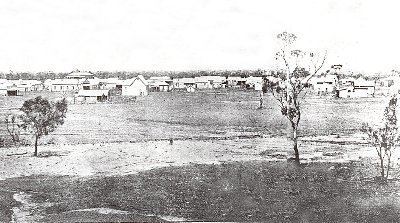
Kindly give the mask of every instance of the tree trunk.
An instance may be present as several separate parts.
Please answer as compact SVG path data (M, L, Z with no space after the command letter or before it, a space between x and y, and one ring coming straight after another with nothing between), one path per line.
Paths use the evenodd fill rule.
M38 144L38 138L39 138L36 134L35 136L35 146L34 144L35 148L34 154L35 158L38 154L37 146Z
M293 130L293 144L294 156L295 154L294 160L296 164L300 164L300 160L299 156L298 145L297 128L298 127L294 127Z
M260 103L259 108L262 109L263 107L263 93L261 90L260 97Z
M380 158L380 162L381 172L381 177L383 181L385 178L385 171L384 164L384 160L381 154Z

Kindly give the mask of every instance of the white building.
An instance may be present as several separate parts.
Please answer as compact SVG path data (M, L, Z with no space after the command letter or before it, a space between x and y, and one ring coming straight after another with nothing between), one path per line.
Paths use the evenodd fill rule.
M54 79L56 80L51 80L46 83L47 86L48 84L48 90L54 92L60 92L73 91L77 91L81 89L82 83L83 81L78 80L80 79Z
M148 95L148 83L144 78L142 75L138 75L137 77L130 79L125 80L122 85L122 95L125 96L144 96Z
M107 90L85 90L82 89L77 93L76 98L77 102L85 103L89 103L104 102L108 100L109 100L109 92L108 88Z
M226 87L226 77L220 76L206 76L206 77L210 83L213 89L214 88L222 88Z
M186 89L190 87L190 88L194 88L196 84L195 79L193 78L174 78L173 81L173 88L176 89Z
M246 79L246 85L247 87L255 90L258 91L262 90L263 81L263 77L255 77L251 76Z
M173 81L170 77L166 76L158 76L154 77L150 77L149 81L148 79L147 81L149 85L149 90L155 92L163 91L165 91L163 92L172 90L173 86Z
M324 93L335 93L336 89L338 86L338 79L337 75L331 75L327 74L327 75L316 77L312 77L309 82L312 86L315 92L319 94Z
M206 76L199 76L201 77L196 77L194 78L195 82L195 87L198 89L211 89L212 87L211 83L210 82Z
M228 87L236 87L245 86L246 82L246 78L244 77L232 76L228 76L226 80Z
M357 79L353 81L355 82L348 84L344 85L338 89L337 94L338 97L343 98L357 98L374 97L375 95L375 81L368 81L362 78Z
M400 77L398 76L393 75L385 78L379 79L376 84L376 94L380 95L384 95L386 96L400 93Z

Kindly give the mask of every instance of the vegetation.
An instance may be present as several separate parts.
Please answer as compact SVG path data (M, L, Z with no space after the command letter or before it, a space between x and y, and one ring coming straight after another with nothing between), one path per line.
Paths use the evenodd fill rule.
M377 154L379 159L380 172L380 176L383 181L387 181L389 176L389 172L391 167L391 161L392 153L398 144L400 140L399 135L399 131L397 125L397 116L396 112L397 106L397 99L394 95L390 100L388 105L385 110L384 115L383 122L383 126L379 128L375 128L371 127L367 124L364 124L363 131L367 133L371 144L376 147Z
M5 120L7 131L11 138L14 145L20 141L20 132L21 124L18 116L13 114L9 114L5 119Z
M34 156L37 156L37 149L38 141L43 135L47 135L55 130L58 126L63 124L66 116L67 108L67 103L65 98L61 100L54 103L50 102L46 99L39 96L35 98L25 101L23 105L20 110L24 113L21 116L22 123L21 126L24 130L27 130L33 133L35 140L34 148L35 146Z
M283 33L276 35L281 45L280 51L276 53L276 60L278 64L279 70L273 73L283 82L267 82L268 87L264 88L264 91L270 90L279 103L280 108L282 115L286 117L289 121L292 129L292 136L294 155L294 161L300 164L300 160L298 146L298 128L302 112L300 107L301 103L303 90L305 89L310 78L318 73L324 64L326 57L326 53L321 57L316 53L302 51L294 48L294 44L297 38L295 34L284 32Z

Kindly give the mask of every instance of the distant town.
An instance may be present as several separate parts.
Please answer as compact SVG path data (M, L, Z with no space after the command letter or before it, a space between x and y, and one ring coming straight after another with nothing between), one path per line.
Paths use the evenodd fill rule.
M264 84L268 81L274 83L281 83L283 80L274 75L274 72L258 70L257 71L217 72L185 72L165 74L157 76L157 73L146 73L135 76L124 73L115 73L108 75L105 73L82 71L77 70L66 74L39 74L38 76L14 74L2 75L8 77L0 79L0 96L18 96L26 94L28 92L38 92L42 91L55 92L68 92L74 94L74 102L85 102L89 103L98 102L105 102L112 96L118 95L125 96L139 97L148 95L148 92L156 92L181 91L194 92L198 90L227 88L246 89L251 89L257 91L262 91ZM305 86L310 89L315 96L322 96L342 98L360 98L386 96L399 92L400 88L400 75L393 70L391 74L384 76L366 77L362 75L350 75L342 72L342 65L332 65L329 70L303 80ZM57 78L48 78L50 75ZM16 77L20 77L20 79L12 79Z

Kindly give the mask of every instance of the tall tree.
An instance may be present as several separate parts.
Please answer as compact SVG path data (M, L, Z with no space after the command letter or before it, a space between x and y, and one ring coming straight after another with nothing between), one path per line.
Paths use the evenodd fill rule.
M34 156L38 155L37 149L38 141L43 135L47 135L55 130L58 126L63 124L66 116L67 108L67 103L65 98L59 101L55 102L50 102L45 98L39 97L25 101L23 105L20 110L24 113L21 116L22 124L22 128L29 131L33 133L35 140L35 147Z
M280 49L275 55L275 59L277 63L277 71L272 73L281 80L276 83L266 81L267 87L263 88L265 92L270 91L277 100L281 110L282 115L286 117L290 123L292 130L292 136L294 155L294 161L299 164L300 160L298 145L298 128L302 113L301 106L301 101L304 97L304 92L302 91L306 88L311 77L317 74L324 65L326 58L326 52L322 54L314 52L307 52L295 48L295 43L297 39L297 35L288 32L284 32L277 35L277 38L280 45Z

